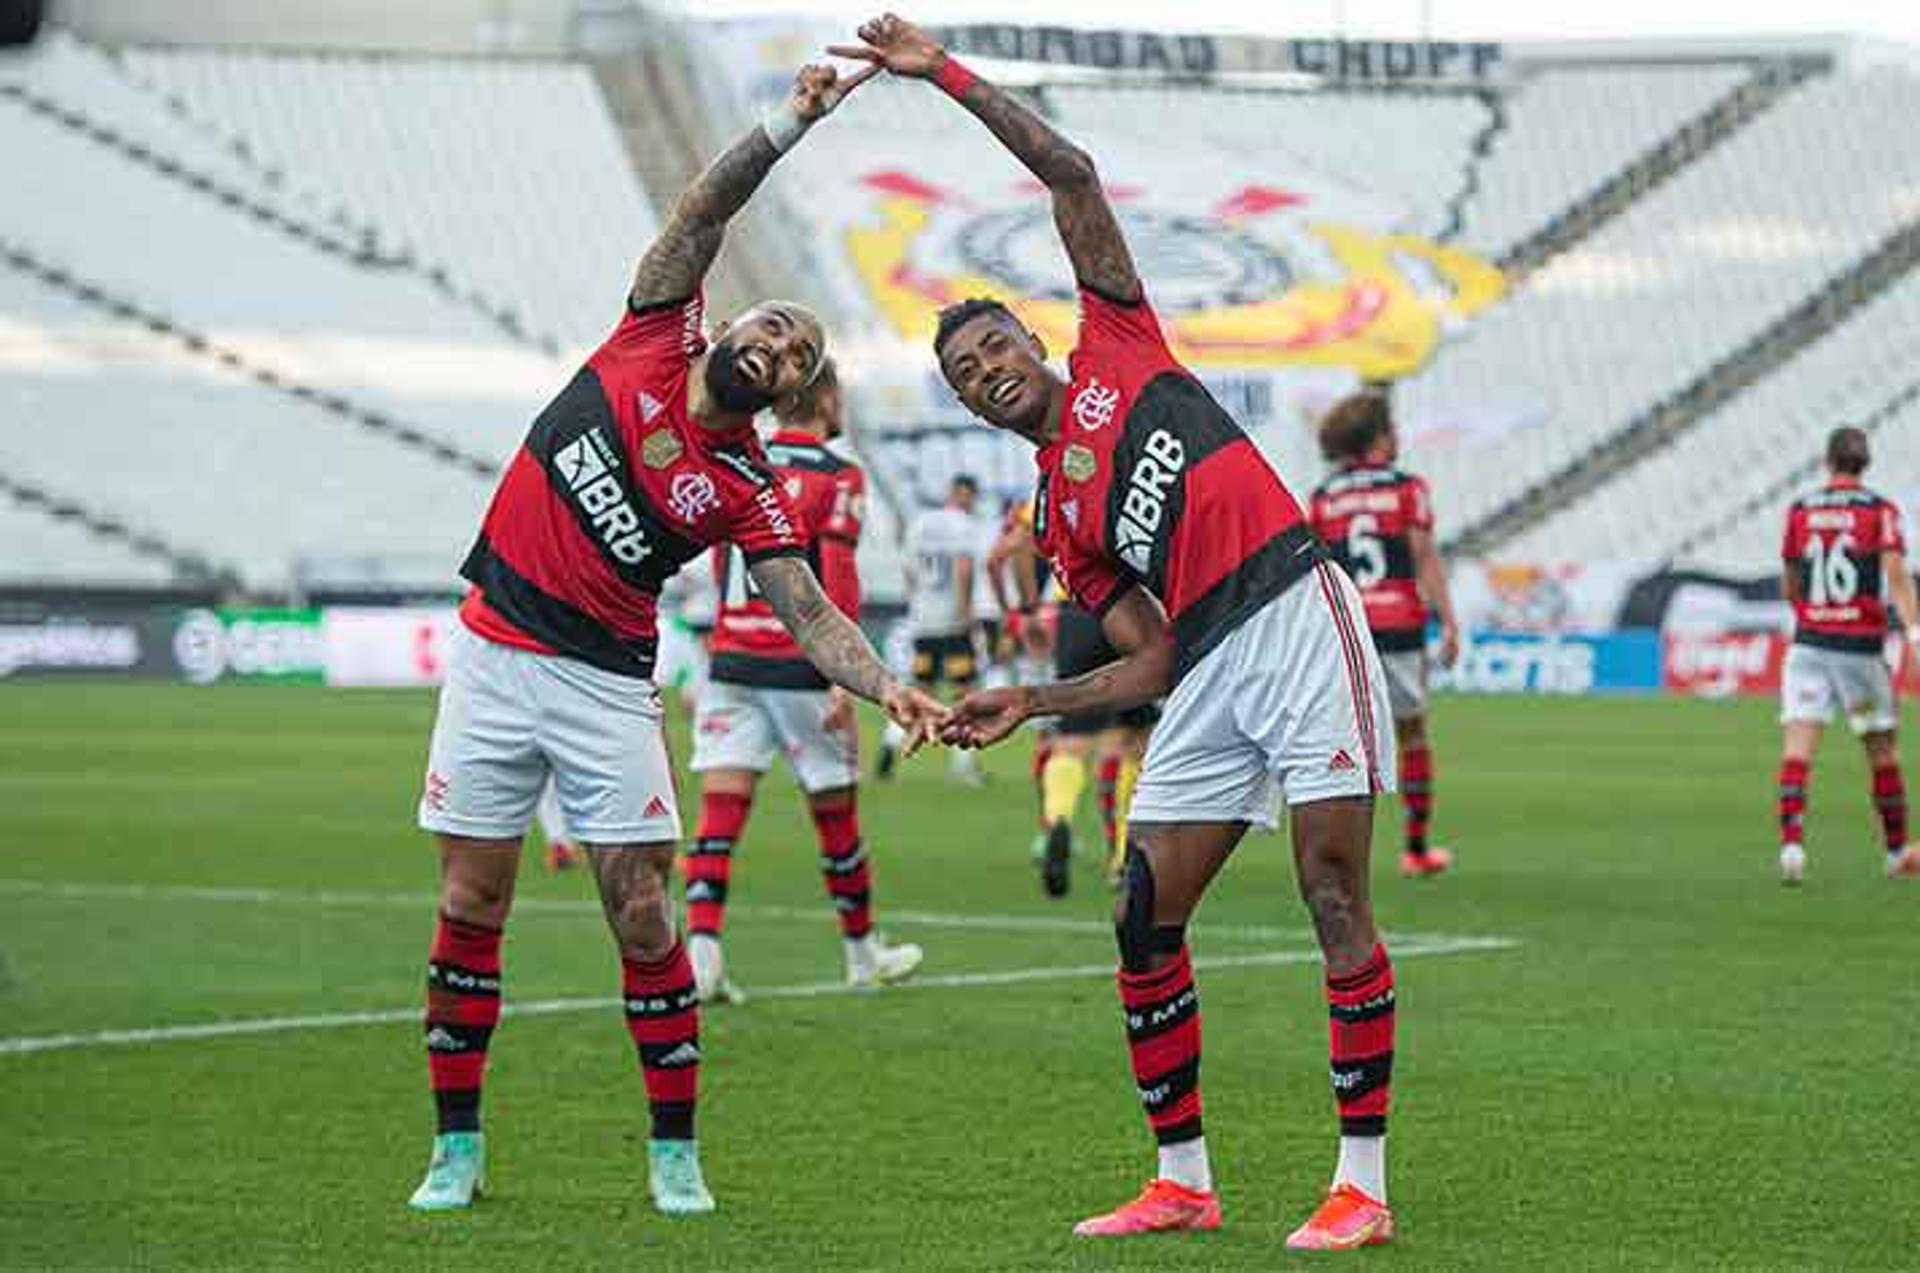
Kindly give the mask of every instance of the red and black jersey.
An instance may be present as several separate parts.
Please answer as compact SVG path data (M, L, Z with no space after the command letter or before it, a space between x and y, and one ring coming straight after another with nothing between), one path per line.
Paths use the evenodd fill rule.
M476 634L504 644L574 658L617 673L644 678L652 673L656 649L656 602L661 583L710 545L724 540L738 545L749 560L804 552L804 528L771 471L751 425L720 435L696 423L687 411L688 367L703 349L700 297L630 311L577 375L537 417L522 447L510 461L460 573L475 586L461 606L461 618Z
M1421 478L1381 465L1357 465L1333 474L1314 493L1309 503L1309 521L1331 554L1359 586L1376 647L1385 653L1424 649L1427 610L1419 590L1412 546L1412 531L1433 531L1433 518L1427 485Z
M770 436L765 449L774 474L806 529L806 552L828 598L848 617L858 619L861 595L855 555L864 517L864 475L858 466L836 454L811 434L781 430ZM818 690L829 686L754 586L742 548L733 544L713 550L719 602L710 641L712 680L765 688Z
M1295 500L1249 437L1172 355L1147 300L1122 304L1082 287L1079 343L1070 360L1070 383L1058 439L1039 451L1040 479L1036 502L1036 539L1076 601L1101 615L1133 584L1143 586L1159 599L1170 617L1176 649L1176 679L1244 621L1325 557Z
M1789 509L1782 546L1783 561L1798 573L1800 597L1795 609L1797 644L1860 653L1880 653L1888 631L1888 607L1881 555L1903 549L1898 506L1862 486L1856 477L1836 477L1827 487L1798 499Z

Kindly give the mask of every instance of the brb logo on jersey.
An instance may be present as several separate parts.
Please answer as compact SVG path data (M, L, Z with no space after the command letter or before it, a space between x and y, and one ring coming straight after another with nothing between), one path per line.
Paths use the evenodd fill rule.
M572 498L586 515L608 551L621 562L636 566L652 553L638 517L615 474L615 455L596 431L590 431L558 450L553 461Z
M1147 438L1143 454L1133 467L1115 526L1116 551L1121 560L1138 575L1144 577L1150 573L1153 549L1163 525L1168 490L1179 477L1185 462L1184 444L1166 429L1157 429Z
M706 512L716 507L719 502L717 487L709 475L699 472L683 472L674 476L669 485L669 500L672 511L684 522L692 523Z
M1121 395L1119 389L1102 386L1097 378L1090 378L1086 385L1075 395L1071 408L1075 421L1085 430L1091 432L1101 429L1111 421L1119 404Z

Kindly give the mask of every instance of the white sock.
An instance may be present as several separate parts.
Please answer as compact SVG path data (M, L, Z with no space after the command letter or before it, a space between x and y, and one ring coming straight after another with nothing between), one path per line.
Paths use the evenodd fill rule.
M702 991L716 986L724 977L724 957L719 939L710 934L698 933L686 936L686 947L696 980L696 984Z
M1340 1136L1339 1155L1334 1177L1334 1185L1351 1184L1381 1204L1387 1203L1386 1182L1386 1139L1384 1135L1375 1137Z
M951 772L957 775L970 776L978 774L980 770L979 758L976 753L968 750L955 749L950 752L950 764Z
M888 721L883 732L882 746L887 749L896 751L904 745L907 736L905 731L896 722Z
M1198 1192L1212 1192L1213 1185L1204 1136L1185 1141L1160 1145L1158 1151L1158 1176Z
M873 939L871 934L865 936L845 939L846 963L850 971L863 970L873 967L876 961Z

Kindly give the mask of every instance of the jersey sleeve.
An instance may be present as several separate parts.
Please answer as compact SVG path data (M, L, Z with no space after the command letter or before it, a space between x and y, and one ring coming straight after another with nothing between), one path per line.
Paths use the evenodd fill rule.
M865 504L865 484L862 470L850 465L833 474L830 501L816 531L823 539L842 541L850 546L858 543L863 527Z
M1904 552L1904 543L1901 514L1898 505L1890 501L1884 501L1879 511L1881 524L1879 539L1881 552Z
M1098 352L1102 350L1148 352L1162 358L1171 358L1166 341L1153 308L1144 295L1137 301L1125 304L1084 286L1079 287L1079 327L1076 351Z
M855 544L850 540L824 535L819 541L818 557L822 587L831 602L847 616L857 620L862 598Z
M1406 526L1411 530L1420 530L1430 532L1434 529L1434 518L1431 501L1430 489L1424 479L1412 475L1406 480L1403 497L1403 508Z
M1102 616L1116 603L1127 587L1126 581L1105 559L1084 549L1065 536L1060 536L1057 541L1047 546L1047 553L1057 577L1075 603L1096 615Z
M805 556L807 528L800 512L775 481L768 481L740 503L729 526L727 539L740 548L749 563L780 556Z
M658 303L639 308L630 307L612 333L593 357L596 363L626 364L631 363L667 364L683 367L705 350L706 344L702 329L703 297L697 293L684 299Z

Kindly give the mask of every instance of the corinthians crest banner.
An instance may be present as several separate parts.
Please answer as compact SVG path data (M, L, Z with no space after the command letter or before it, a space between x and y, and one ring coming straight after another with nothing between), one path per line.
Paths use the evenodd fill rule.
M1402 378L1426 364L1447 331L1502 296L1503 278L1488 262L1407 231L1413 213L1385 192L1358 187L1289 151L1277 127L1271 145L1230 147L1157 118L1153 92L1112 92L1097 109L1084 104L1062 123L1095 158L1173 350L1285 466L1314 462L1303 425L1360 381ZM929 346L939 308L967 296L990 295L1009 302L1059 359L1075 344L1074 284L1044 189L974 120L928 85L882 79L863 89L782 162L770 184L807 228L809 267L838 299L828 320L860 401L890 421L958 421L958 410L934 369ZM707 42L739 109L762 110L785 92L795 66L844 33L826 25L765 20L715 25ZM1258 111L1258 95L1222 99L1223 110Z

